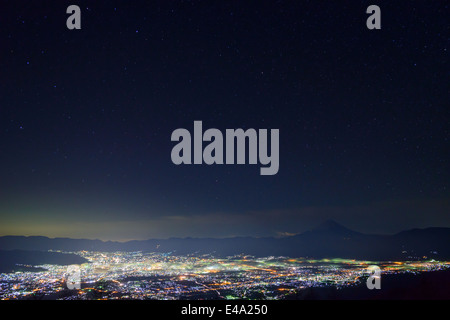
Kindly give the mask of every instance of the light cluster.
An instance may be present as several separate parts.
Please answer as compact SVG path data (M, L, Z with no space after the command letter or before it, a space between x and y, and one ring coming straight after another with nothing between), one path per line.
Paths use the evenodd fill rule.
M217 258L210 255L201 255L177 256L158 253L128 252L98 252L82 251L74 253L87 259L88 263L80 265L81 277L81 289L69 290L66 285L67 266L55 265L46 265L34 266L46 271L29 271L0 274L0 299L156 299L161 300L184 299L281 299L302 289L312 287L334 286L340 288L358 284L369 275L367 269L369 265L378 265L384 274L412 272L416 273L439 270L450 268L450 262L424 261L398 262L394 261L386 262L363 261L344 259L329 259L315 260L304 258L271 257L257 258L250 256L240 255L224 258Z

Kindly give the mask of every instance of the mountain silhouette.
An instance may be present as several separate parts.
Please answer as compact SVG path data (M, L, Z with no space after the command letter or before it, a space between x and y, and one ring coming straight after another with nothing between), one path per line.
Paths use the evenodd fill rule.
M432 228L407 230L393 235L374 235L364 234L347 228L332 220L327 220L311 230L292 236L281 238L266 237L262 238L248 237L220 238L182 238L154 239L124 242L62 238L50 238L39 236L6 236L0 237L0 250L59 250L71 252L80 250L103 251L131 251L158 252L177 255L190 254L205 254L209 253L219 256L227 256L239 254L245 254L257 256L278 256L324 258L343 258L377 260L405 260L431 258L438 260L450 259L450 228Z
M325 221L309 231L309 232L317 234L320 233L339 235L346 236L355 236L360 234L360 233L349 229L345 227L333 220L327 220Z

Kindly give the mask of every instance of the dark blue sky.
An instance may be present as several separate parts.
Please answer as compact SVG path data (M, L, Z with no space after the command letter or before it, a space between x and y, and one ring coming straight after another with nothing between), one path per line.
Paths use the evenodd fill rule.
M0 16L0 220L0 235L16 234L118 239L183 236L275 235L302 231L323 220L332 218L360 231L389 233L412 227L450 226L449 181L449 59L450 31L448 21L449 8L447 1L297 1L76 1L3 1ZM174 165L171 161L171 132L179 127L193 131L193 120L202 120L204 128L280 129L280 171L274 176L259 176L259 165ZM366 27L366 7L378 3L382 12L382 30L369 31ZM66 27L66 7L77 3L81 8L82 30L69 31Z

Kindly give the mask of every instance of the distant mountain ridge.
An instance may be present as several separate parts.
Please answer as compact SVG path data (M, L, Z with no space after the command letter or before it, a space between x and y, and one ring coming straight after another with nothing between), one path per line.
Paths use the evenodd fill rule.
M218 256L245 254L257 256L285 256L296 257L329 258L335 257L374 260L407 260L423 258L450 259L450 228L437 228L415 229L400 232L393 235L369 235L351 230L331 220L329 220L310 230L293 236L281 238L266 237L262 238L248 237L220 238L180 238L137 240L124 242L62 238L50 238L39 236L6 236L0 237L0 250L51 250L74 251L86 250L93 251L132 251L159 252L175 254L201 254L212 253Z

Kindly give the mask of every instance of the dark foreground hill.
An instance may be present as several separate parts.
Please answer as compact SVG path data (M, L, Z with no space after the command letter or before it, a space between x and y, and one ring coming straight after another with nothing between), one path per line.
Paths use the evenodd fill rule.
M407 273L401 274L389 274L381 276L381 290L370 290L366 287L365 280L356 286L337 289L337 286L319 287L312 287L301 290L287 297L288 300L450 300L450 270L443 270L439 271L425 272L418 274Z
M450 228L438 228L416 229L405 231L392 235L370 235L357 232L346 228L333 221L328 221L311 230L294 236L279 238L268 237L264 238L245 237L223 238L176 238L121 242L80 239L13 236L0 237L0 250L20 249L25 250L54 250L75 251L82 250L105 251L133 251L156 252L175 254L196 254L212 253L218 256L245 254L257 256L281 256L327 258L333 257L376 260L405 260L429 258L440 259L450 259Z
M86 259L74 254L67 254L56 252L35 251L23 250L0 250L0 273L5 272L5 273L9 272L31 270L38 271L38 269L30 266L39 265L50 264L63 265L80 264L88 262Z

